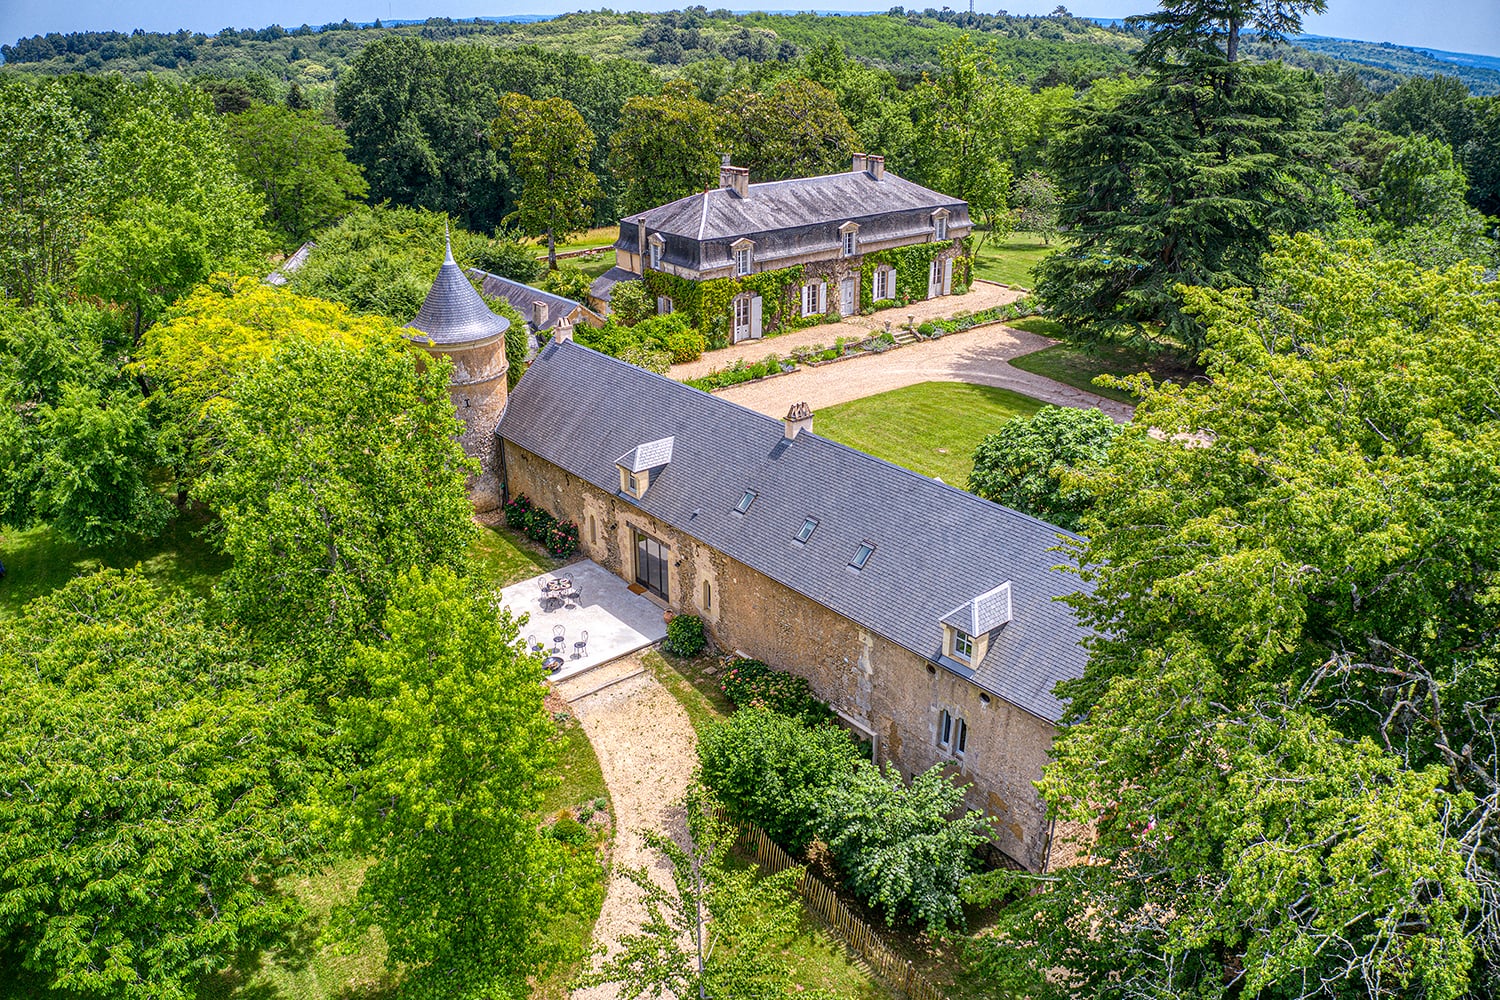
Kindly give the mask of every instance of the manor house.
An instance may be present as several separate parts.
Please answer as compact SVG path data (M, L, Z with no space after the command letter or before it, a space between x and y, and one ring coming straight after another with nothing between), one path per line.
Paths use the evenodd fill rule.
M591 304L604 311L618 283L641 280L655 300L658 313L688 309L696 326L724 320L728 342L757 338L784 326L832 313L834 317L952 293L955 265L963 266L962 240L971 230L967 204L886 172L882 156L856 154L850 172L751 184L746 168L723 164L718 187L622 219L616 244L616 266L594 281L590 291ZM695 315L703 299L696 286L718 279L733 281L723 317Z

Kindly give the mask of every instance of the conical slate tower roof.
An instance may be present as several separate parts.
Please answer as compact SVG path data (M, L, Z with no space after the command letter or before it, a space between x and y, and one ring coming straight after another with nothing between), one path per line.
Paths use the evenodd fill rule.
M486 339L505 332L510 324L508 320L491 312L454 260L449 239L444 262L416 317L406 327L419 331L433 344L446 345L466 343Z

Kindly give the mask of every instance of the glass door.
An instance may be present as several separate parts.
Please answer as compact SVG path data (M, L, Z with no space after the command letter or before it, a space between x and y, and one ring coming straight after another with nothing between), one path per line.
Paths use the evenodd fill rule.
M660 542L649 536L637 531L635 536L636 540L636 582L663 599L667 600L667 547Z

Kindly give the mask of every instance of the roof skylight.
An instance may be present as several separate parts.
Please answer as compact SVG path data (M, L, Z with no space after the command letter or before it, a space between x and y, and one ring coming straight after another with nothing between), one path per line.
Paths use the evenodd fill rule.
M873 553L875 547L873 543L866 541L861 544L854 556L849 563L850 567L857 570L861 570L865 567Z
M807 517L796 536L795 540L800 543L806 543L819 523L816 518Z
M752 490L746 490L736 508L736 512L740 514L747 513L756 497L757 493Z

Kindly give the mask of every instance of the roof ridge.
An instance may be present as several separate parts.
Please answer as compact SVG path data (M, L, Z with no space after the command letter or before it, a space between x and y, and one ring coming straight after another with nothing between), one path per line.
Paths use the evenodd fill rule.
M799 439L806 433L826 446L847 451L863 460L881 464L908 478L945 489L954 494L956 499L976 507L997 509L1017 518L1051 529L1054 534L1080 541L1087 541L1084 537L1022 511L986 499L956 486L924 475L880 457L819 434L814 430L797 434ZM733 401L699 389L665 375L648 370L581 344L574 340L568 340L559 345L566 349L568 345L576 349L592 353L618 367L630 370L680 389L710 397L721 404L739 409L768 424L780 424L782 421ZM817 410L813 412L815 428Z

